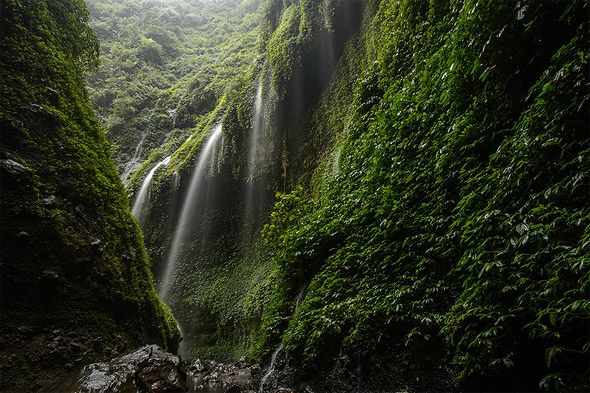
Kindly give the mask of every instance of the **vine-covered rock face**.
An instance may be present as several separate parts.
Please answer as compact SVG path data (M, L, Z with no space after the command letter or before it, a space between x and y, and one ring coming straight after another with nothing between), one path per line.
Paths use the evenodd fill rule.
M0 4L0 125L2 136L0 152L2 248L0 356L2 360L0 390L19 391L33 390L80 364L108 357L135 346L149 342L173 349L178 340L176 326L170 313L157 297L140 232L129 211L127 199L103 134L96 121L86 95L83 75L97 63L98 44L88 25L85 5L82 0L53 0L34 2L7 0Z
M320 99L303 153L315 152L315 156L295 162L295 173L316 173L302 188L279 197L264 236L276 262L274 295L263 317L263 347L268 350L280 342L313 372L338 363L339 354L349 354L354 366L386 365L411 387L411 370L428 358L431 364L453 364L458 379L471 390L587 389L590 303L589 227L590 207L588 198L590 141L588 131L588 3L584 1L461 1L431 2L372 0L359 37L348 44L334 77ZM305 24L301 11L307 2L302 0L284 8L289 2L274 1L276 28L270 37L268 53L275 83L286 87L284 96L290 99L305 78L290 85L292 65ZM306 295L292 316L294 300L303 286Z

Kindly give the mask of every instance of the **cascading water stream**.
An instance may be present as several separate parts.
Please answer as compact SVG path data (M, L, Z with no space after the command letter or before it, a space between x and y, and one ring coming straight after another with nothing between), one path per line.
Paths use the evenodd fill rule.
M295 311L298 308L300 303L303 299L305 294L306 288L306 286L303 286L297 296L295 302Z
M276 365L277 358L279 354L283 349L283 345L281 343L273 353L269 367L267 371L261 380L260 384L259 393L264 393L264 387L268 379L274 373ZM304 297L305 296L306 286L303 286L299 292L295 300L295 306L294 311L296 311Z
M259 79L254 105L253 127L248 152L248 179L251 183L256 175L257 167L261 153L261 144L264 131L263 93L264 81L262 74Z
M208 164L212 161L214 151L222 134L222 125L221 123L214 127L213 131L209 137L205 141L196 166L193 172L189 188L183 203L177 226L174 235L171 247L160 283L160 295L163 300L167 301L171 287L171 279L176 267L177 260L180 254L189 231L189 225L194 215L194 211L197 200L197 195L205 177L205 172L209 166Z
M144 210L148 200L149 188L152 179L157 170L163 165L168 165L171 157L167 157L160 162L150 170L148 174L145 178L143 182L139 192L136 198L132 208L132 213L139 223L141 221Z

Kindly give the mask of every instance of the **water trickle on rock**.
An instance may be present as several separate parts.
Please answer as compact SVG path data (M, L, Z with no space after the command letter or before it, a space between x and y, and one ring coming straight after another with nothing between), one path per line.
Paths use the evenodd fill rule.
M259 392L262 393L264 392L264 387L266 382L270 376L274 373L276 364L277 358L279 354L282 350L283 348L282 343L274 352L271 358L271 362L267 371L261 380L260 385Z

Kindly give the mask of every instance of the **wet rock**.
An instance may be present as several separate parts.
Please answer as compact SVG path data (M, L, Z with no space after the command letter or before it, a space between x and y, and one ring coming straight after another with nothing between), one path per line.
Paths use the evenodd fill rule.
M42 274L42 278L49 280L58 280L60 276L59 275L58 273L53 270L47 269L45 270L44 270Z
M95 249L98 249L102 243L100 239L92 239L90 243L91 247Z
M30 173L32 171L23 165L11 159L5 160L0 160L0 168L1 168L16 178L19 178Z
M169 393L186 391L185 381L186 377L179 357L166 352L156 345L149 345L129 354L114 359L109 362L92 364L87 366L74 378L69 378L66 385L53 387L54 391L65 391L76 393L138 392L139 391L153 393Z
M47 207L49 207L55 205L56 199L57 198L53 195L51 195L43 199L43 204Z
M54 89L50 87L48 87L47 90L47 95L46 95L49 100L50 103L54 105L57 105L59 102L59 93Z
M27 106L27 111L28 109L31 113L38 114L43 114L45 111L45 109L41 106L37 104L29 104L31 105Z
M237 363L235 365L236 367L241 368L245 368L249 366L249 364L247 362L245 357L241 357Z
M200 363L203 365L205 364L199 360L194 363L190 366L189 377L189 384L191 391L199 392L200 390L207 389L207 391L222 391L226 393L240 393L251 392L252 384L252 377L251 368L245 365L245 358L243 361L232 364L225 364L212 361L207 362L208 367L207 371L199 372L196 371L195 363Z
M103 253L104 251L104 246L102 245L102 241L99 239L92 239L90 243L90 245L93 251L99 254Z
M183 390L185 386L186 375L181 367L180 358L164 351L159 348L154 346L156 350L150 358L147 365L139 373L139 379L144 386L146 386L149 392L174 392Z
M34 331L34 329L30 326L21 326L16 329L19 334L24 335L29 335L33 333Z
M207 370L207 366L199 359L197 359L191 366L191 370L192 370L199 373L203 372Z
M36 104L31 104L25 108L28 112L29 116L27 117L32 120L40 121L44 121L45 125L49 125L54 126L58 118L56 114L40 105Z

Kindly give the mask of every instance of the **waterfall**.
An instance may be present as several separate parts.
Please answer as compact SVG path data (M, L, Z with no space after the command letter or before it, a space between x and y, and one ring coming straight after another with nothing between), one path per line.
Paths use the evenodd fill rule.
M269 377L274 373L276 364L277 358L279 354L283 349L283 345L281 343L273 353L269 367L267 371L261 380L260 384L259 393L263 393L265 384ZM295 300L295 311L296 311L304 297L307 286L303 286L300 290Z
M248 170L248 179L251 184L256 174L256 173L261 152L261 144L264 131L264 119L263 96L264 79L261 74L259 80L254 104L253 127L248 150L248 160L247 164Z
M268 67L265 63L257 80L253 105L253 111L252 126L248 141L246 160L245 193L243 198L242 229L241 241L244 249L250 249L253 243L258 239L262 223L270 208L269 204L272 200L272 194L269 190L269 185L274 181L272 172L276 169L273 157L276 153L276 147L272 128L267 124L266 117L267 112L266 103L271 94L270 79L271 75Z
M203 148L200 153L199 158L193 172L189 188L184 200L176 229L174 235L171 248L166 263L160 284L160 295L164 302L168 300L172 277L175 270L177 261L189 231L189 226L194 214L196 206L198 192L205 178L205 171L209 168L209 164L212 160L215 148L222 135L222 125L221 123L214 127L213 131L209 137L203 142Z
M242 241L245 247L249 247L251 242L252 236L257 227L257 219L260 214L262 194L264 185L260 183L263 180L261 176L262 166L265 162L264 155L264 134L265 130L263 93L264 83L264 79L261 73L259 80L254 103L253 114L253 123L247 151L247 168L246 189L245 202L244 200Z
M157 164L151 169L146 177L143 182L139 192L136 198L132 208L132 213L139 223L140 222L148 199L149 190L149 186L154 175L158 169L163 165L168 165L171 157L169 156L164 159Z

